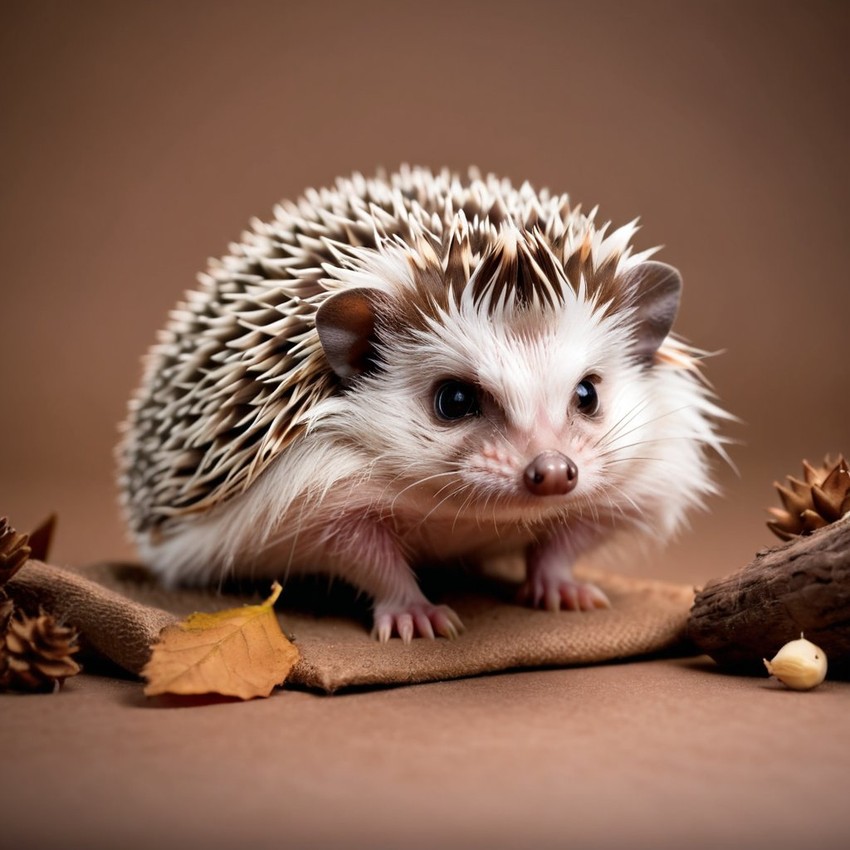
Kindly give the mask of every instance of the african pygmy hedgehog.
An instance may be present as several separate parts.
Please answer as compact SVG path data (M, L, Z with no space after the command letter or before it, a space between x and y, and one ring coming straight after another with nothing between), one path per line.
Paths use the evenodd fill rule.
M699 353L670 336L682 284L678 271L632 249L635 222L615 229L570 206L568 197L490 177L407 168L371 179L356 175L277 207L272 222L257 221L174 311L147 360L142 384L132 400L119 455L125 513L146 562L168 582L212 582L226 575L283 576L292 572L325 572L345 578L374 601L374 633L378 638L455 635L462 625L453 610L428 602L412 571L427 562L479 562L508 553L524 556L527 574L521 596L538 607L586 610L609 605L600 589L572 578L575 558L624 530L665 538L680 526L687 511L712 491L706 449L723 450L716 425L724 415L699 377Z

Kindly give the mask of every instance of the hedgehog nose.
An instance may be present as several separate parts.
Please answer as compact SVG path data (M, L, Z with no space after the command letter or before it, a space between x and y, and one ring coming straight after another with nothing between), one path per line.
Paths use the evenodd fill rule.
M524 474L524 482L527 489L531 494L538 496L565 495L573 490L577 483L578 477L578 469L572 461L560 452L548 451L540 454L532 460L526 468Z

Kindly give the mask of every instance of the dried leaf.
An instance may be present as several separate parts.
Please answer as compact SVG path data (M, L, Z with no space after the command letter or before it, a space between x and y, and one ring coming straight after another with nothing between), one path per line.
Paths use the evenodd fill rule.
M246 699L270 695L275 686L282 683L298 659L298 650L281 632L273 607L282 587L275 581L271 596L263 603L212 613L195 613L180 623L164 628L157 644L152 647L152 656L141 672L148 682L144 690L146 695L170 694L191 695L214 693Z

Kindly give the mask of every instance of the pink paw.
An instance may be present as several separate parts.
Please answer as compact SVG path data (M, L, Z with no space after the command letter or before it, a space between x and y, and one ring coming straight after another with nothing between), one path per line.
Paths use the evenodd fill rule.
M409 644L415 636L433 639L438 635L451 639L456 638L464 628L459 616L449 606L437 606L427 602L400 606L378 605L375 608L372 636L382 643L388 642L395 632L405 644Z
M534 607L556 612L562 609L577 611L588 611L611 608L611 604L604 592L593 584L560 577L546 576L538 574L527 579L520 589L518 595L519 601Z

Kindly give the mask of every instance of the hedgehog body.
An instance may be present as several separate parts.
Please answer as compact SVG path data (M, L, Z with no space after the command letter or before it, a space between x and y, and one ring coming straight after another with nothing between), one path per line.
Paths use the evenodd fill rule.
M632 248L635 223L614 230L569 205L568 198L493 178L406 168L390 176L352 178L277 208L272 222L257 221L177 308L147 360L142 386L133 398L119 454L123 500L128 520L146 562L168 582L215 582L227 574L285 577L289 572L328 572L344 578L373 597L377 637L454 634L461 625L453 611L430 603L417 587L413 569L424 563L521 555L528 565L523 595L539 607L588 609L608 604L601 592L572 578L574 559L622 531L639 531L665 539L712 489L706 450L721 448L716 426L723 415L700 379L697 353L670 335L682 284L677 271Z

